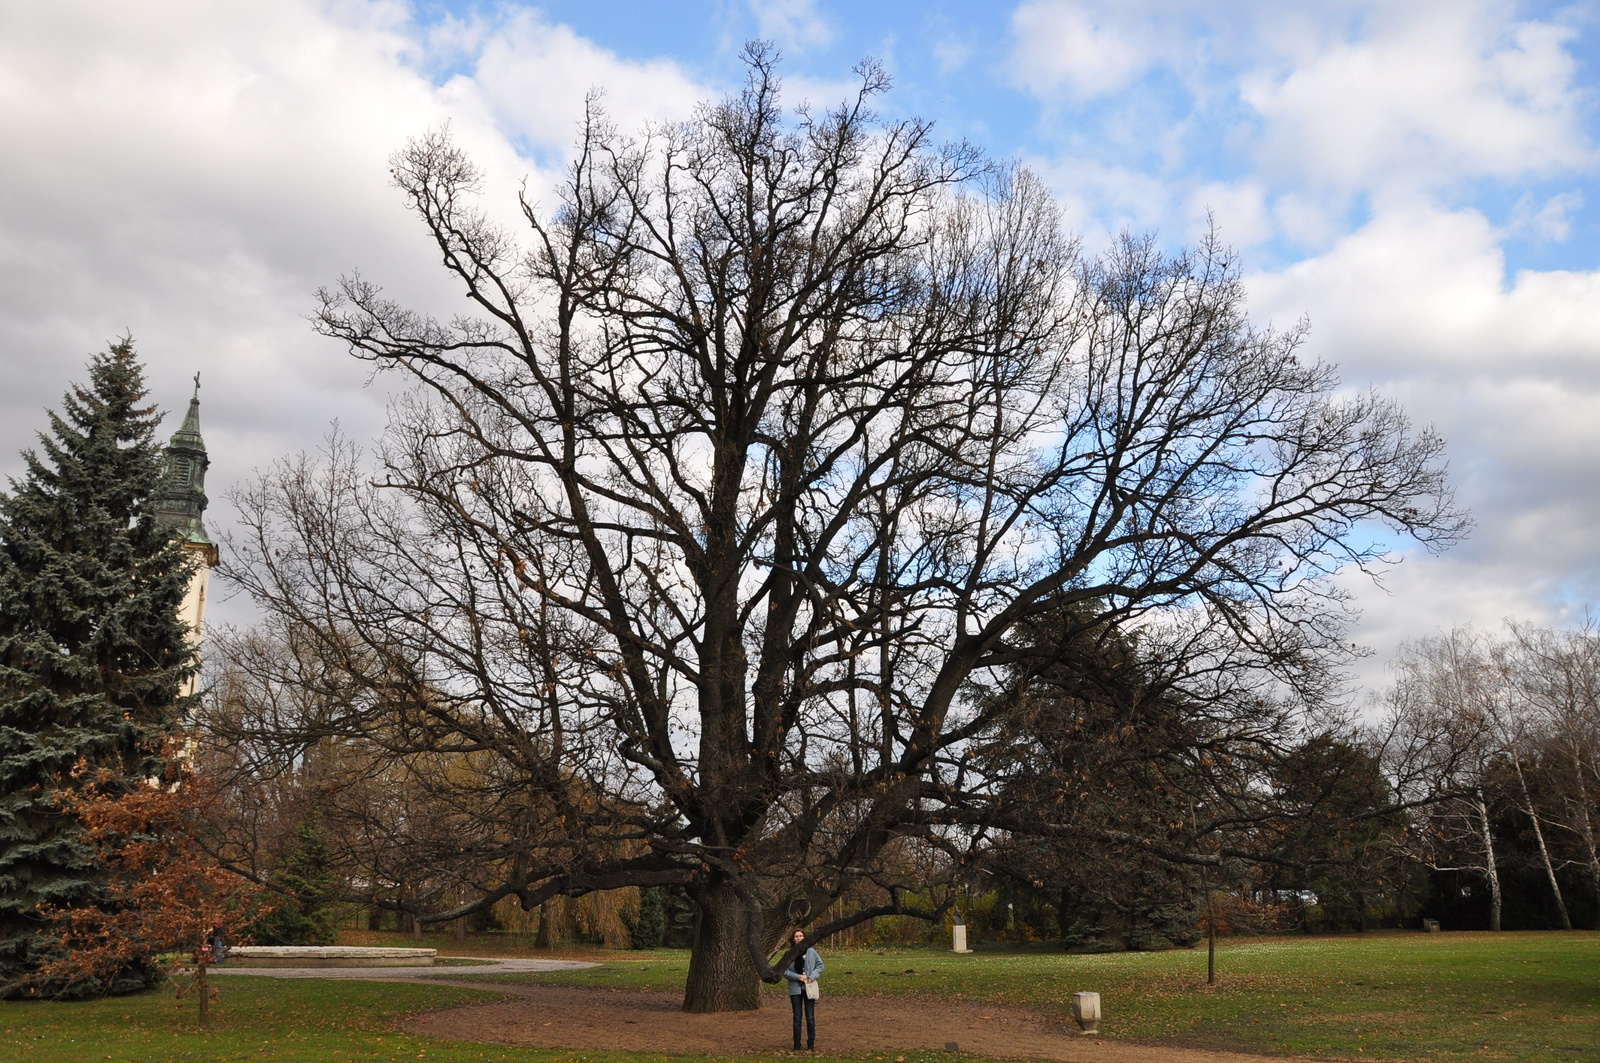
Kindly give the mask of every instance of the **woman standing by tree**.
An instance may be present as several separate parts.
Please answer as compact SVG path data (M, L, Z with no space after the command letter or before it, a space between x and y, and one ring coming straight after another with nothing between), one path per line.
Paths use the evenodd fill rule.
M793 1016L793 1047L796 1052L801 1050L802 1012L805 1019L806 1049L814 1051L816 1046L815 1007L818 994L817 984L825 966L814 947L808 947L784 970ZM805 940L804 930L796 929L791 940L796 946Z

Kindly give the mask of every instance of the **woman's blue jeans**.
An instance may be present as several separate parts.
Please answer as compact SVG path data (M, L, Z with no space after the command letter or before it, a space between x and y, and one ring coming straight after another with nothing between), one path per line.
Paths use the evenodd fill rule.
M815 1010L816 1000L809 997L803 992L789 996L793 1014L793 1048L798 1051L801 1047L801 1034L802 1010L804 1014L807 1040L806 1048L815 1048Z

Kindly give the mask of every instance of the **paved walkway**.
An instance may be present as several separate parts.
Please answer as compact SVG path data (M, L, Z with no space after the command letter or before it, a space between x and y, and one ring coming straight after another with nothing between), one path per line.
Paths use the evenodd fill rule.
M540 973L596 967L597 963L590 962L519 958L483 958L483 962L457 966L443 964L411 967L378 967L356 968L322 967L250 967L229 962L210 968L208 973L216 975L244 975L296 979L302 978L413 981L429 981L439 978L481 978L487 975L523 973Z

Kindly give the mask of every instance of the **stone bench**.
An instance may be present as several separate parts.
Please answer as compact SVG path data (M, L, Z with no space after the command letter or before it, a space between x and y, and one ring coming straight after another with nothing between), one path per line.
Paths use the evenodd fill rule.
M283 968L362 967L412 967L433 965L438 950L427 948L404 948L337 946L239 946L228 949L225 963L237 966Z

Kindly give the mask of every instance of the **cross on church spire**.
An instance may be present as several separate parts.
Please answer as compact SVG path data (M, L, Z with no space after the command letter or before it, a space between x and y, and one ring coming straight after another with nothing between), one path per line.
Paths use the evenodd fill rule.
M156 506L156 520L180 531L187 542L211 551L215 550L205 531L202 517L208 502L204 489L204 478L209 462L199 423L199 373L194 375L194 390L186 416L177 431L173 434L165 451L165 472L163 485Z

